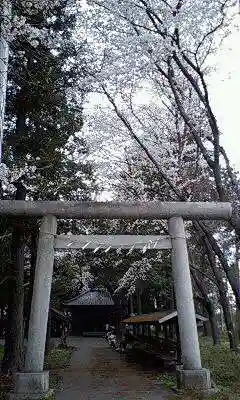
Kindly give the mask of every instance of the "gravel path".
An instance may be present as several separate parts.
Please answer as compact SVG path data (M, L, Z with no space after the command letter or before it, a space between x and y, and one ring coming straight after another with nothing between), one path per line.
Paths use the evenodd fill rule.
M169 397L157 383L152 374L143 371L134 364L130 364L125 361L124 357L108 346L104 339L100 338L70 338L69 343L77 348L73 354L72 361L70 367L63 372L63 390L57 392L56 400L154 400L167 400Z

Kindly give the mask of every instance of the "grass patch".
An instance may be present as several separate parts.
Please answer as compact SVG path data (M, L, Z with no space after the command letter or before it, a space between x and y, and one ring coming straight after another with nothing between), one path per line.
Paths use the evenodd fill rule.
M240 393L240 354L234 352L229 349L229 345L227 342L223 342L220 346L213 346L211 342L208 338L203 338L200 343L202 360L203 365L211 370L213 378L215 381L218 387L221 387L232 390L237 384L239 393Z
M200 338L200 344L202 361L203 367L210 369L213 380L219 390L215 395L208 397L209 400L240 400L240 355L230 350L228 342L224 342L219 346L213 346L210 338ZM176 377L168 374L159 375L159 380L167 390L176 387ZM186 393L178 394L172 398L174 399L189 400L201 400L205 398L202 394L196 393Z
M161 374L158 376L159 382L163 385L165 389L170 390L174 388L176 388L177 385L175 373L174 375L165 373L167 374Z
M51 389L56 390L63 390L64 384L63 380L63 376L57 372L53 370L54 371L50 372L49 379L49 385Z
M68 347L63 348L59 347L57 347L50 351L50 352L46 358L45 361L45 369L55 370L59 369L63 369L69 366L73 349L74 348Z

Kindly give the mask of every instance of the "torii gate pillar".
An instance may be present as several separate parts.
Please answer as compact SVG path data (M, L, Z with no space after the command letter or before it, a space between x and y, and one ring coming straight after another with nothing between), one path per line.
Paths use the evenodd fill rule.
M57 221L55 216L51 215L43 217L40 229L36 265L30 316L28 338L25 361L24 372L15 373L13 377L14 383L14 391L10 394L9 398L13 400L23 400L30 399L39 400L51 397L53 392L49 388L49 372L43 370L47 327L48 315L49 310L54 258L54 243L57 227Z
M186 389L203 390L209 391L211 388L211 384L210 371L202 368L199 345L197 328L190 272L186 239L183 218L179 217L174 217L169 219L169 232L171 236L172 244L172 268L177 308L178 318L182 355L183 367L177 369L178 386Z

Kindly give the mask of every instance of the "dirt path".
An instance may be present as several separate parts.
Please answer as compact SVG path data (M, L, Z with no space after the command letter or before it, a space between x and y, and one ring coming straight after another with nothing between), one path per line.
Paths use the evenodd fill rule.
M100 338L71 338L70 344L77 348L73 354L71 366L63 372L63 390L57 392L56 400L139 400L168 400L168 395L160 387L152 375L139 369L133 364L128 364L122 356L108 346L104 339Z

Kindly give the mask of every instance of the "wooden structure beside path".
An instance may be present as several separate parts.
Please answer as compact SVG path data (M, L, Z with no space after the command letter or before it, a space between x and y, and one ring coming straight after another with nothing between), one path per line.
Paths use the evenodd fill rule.
M179 333L179 329L177 311L175 310L166 310L152 313L135 315L127 318L121 321L121 326L125 327L125 331L131 331L131 353L141 357L143 362L150 361L161 361L163 365L181 365L181 349ZM196 313L197 324L205 322L209 319ZM124 346L129 345L126 342Z

